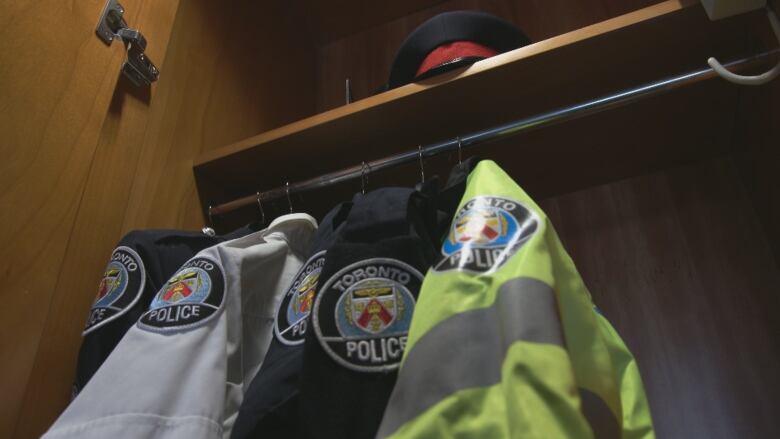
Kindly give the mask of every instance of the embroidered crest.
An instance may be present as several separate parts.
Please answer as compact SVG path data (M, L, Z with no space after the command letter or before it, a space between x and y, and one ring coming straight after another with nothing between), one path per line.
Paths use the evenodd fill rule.
M403 354L407 339L408 330L423 277L421 273L409 265L397 260L385 258L376 258L355 263L334 274L320 289L315 302L312 319L316 335L324 350L338 363L352 370L367 372L384 372L397 369Z
M156 295L151 304L149 310L142 315L138 323L139 327L150 330L162 332L193 328L208 320L215 315L224 302L225 290L224 274L221 265L210 258L196 257L183 265L163 286Z
M455 216L450 231L442 247L443 260L434 267L435 271L459 270L477 273L488 273L496 270L521 248L539 228L539 219L535 213L518 202L505 198L489 196L478 196L468 201Z
M325 251L321 251L312 256L304 265L299 272L282 300L278 310L274 326L275 336L279 342L291 346L303 343L308 324L308 320L316 294L319 277L325 261Z
M121 246L115 249L104 271L103 276L98 286L98 291L90 311L83 333L84 335L121 316L138 301L143 290L145 282L145 270L140 257L132 248Z

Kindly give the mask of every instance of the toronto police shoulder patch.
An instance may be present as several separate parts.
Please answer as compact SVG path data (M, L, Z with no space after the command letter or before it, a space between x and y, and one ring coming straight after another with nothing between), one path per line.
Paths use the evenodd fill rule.
M149 308L139 319L138 327L157 332L168 332L197 327L209 320L217 313L224 303L225 295L225 281L223 269L219 263L210 258L197 256L186 263L167 281L156 295Z
M122 315L138 301L144 288L146 278L144 266L140 257L133 249L121 245L113 251L111 258L104 271L103 276L99 284L97 295L89 313L88 319L82 334L85 335Z
M527 242L540 227L537 214L519 202L506 198L491 196L477 196L468 201L458 212L453 221L450 232L444 242L442 249L444 259L432 269L439 272L453 270L465 271L479 274L493 272L506 262Z
M312 321L316 335L323 349L339 364L349 369L364 372L385 372L398 369L406 343L410 323L423 277L419 271L404 262L387 258L373 258L349 265L331 276L319 290L314 306Z
M319 277L324 264L326 251L322 251L313 255L303 266L294 279L292 284L283 298L277 312L274 327L275 336L279 342L291 346L303 343L308 324L307 320L310 314L316 294Z

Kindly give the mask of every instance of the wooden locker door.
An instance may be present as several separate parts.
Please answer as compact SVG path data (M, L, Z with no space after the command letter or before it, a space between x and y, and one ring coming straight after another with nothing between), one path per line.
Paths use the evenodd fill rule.
M94 30L105 1L95 0L72 2L46 0L0 3L0 158L0 340L0 437L33 437L42 434L68 401L67 381L72 378L75 353L42 336L44 329L61 320L63 313L83 312L94 291L86 291L66 270L83 270L83 278L97 279L122 223L120 217L116 230L107 226L117 221L112 212L123 212L128 200L121 188L130 186L122 169L132 169L146 127L148 108L155 97L155 86L139 90L118 74L125 55L123 43L116 41L109 47L97 38ZM129 27L139 29L147 39L147 54L165 75L164 57L179 1L121 0ZM85 245L93 248L98 256L83 258L72 248ZM80 334L68 326L62 336L76 341ZM41 376L54 377L43 388L34 381Z

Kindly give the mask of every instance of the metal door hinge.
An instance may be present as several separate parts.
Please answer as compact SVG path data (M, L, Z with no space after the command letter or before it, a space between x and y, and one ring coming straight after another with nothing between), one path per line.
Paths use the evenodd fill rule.
M144 53L146 46L146 40L139 30L129 28L123 17L124 9L116 0L107 0L96 29L97 36L107 45L111 45L114 38L118 38L124 42L127 52L127 58L122 67L122 73L133 83L137 86L147 86L158 79L159 71L153 63Z

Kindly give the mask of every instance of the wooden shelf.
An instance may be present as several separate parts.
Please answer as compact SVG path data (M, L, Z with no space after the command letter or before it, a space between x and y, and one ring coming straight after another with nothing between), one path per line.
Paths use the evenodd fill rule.
M753 54L760 43L751 39L751 28L766 26L766 17L761 11L711 23L697 2L667 1L477 63L465 69L378 95L249 138L202 155L195 161L194 170L201 202L204 207L344 167L410 149L425 144L603 95L617 90L705 66L709 55L724 59ZM545 197L727 152L736 108L736 88L720 80L710 80L670 93L653 97L625 108L581 119L557 128L542 130L478 149L479 156L495 159L535 196ZM304 200L307 210L319 215L338 197L343 198L360 188L347 185ZM370 177L370 186L385 184L407 185L415 182L417 169L409 168ZM426 173L446 174L452 160L435 158L426 163Z

